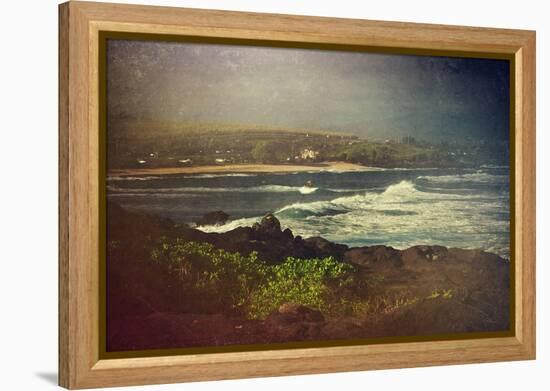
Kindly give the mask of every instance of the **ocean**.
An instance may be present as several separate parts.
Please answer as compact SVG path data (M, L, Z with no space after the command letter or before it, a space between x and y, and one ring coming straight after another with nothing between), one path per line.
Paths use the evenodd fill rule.
M333 171L265 174L210 174L121 177L109 177L107 181L107 197L127 209L155 214L169 218L176 222L192 224L207 212L222 210L230 215L230 219L225 225L197 227L205 232L224 232L240 226L249 226L258 221L267 213L273 213L280 221L283 228L290 228L294 234L304 237L321 236L331 241L356 247L382 244L401 249L420 244L485 250L509 259L510 245L510 216L509 167L495 166L482 166L476 169L404 169L366 168L362 171L346 172ZM312 186L304 186L309 180Z

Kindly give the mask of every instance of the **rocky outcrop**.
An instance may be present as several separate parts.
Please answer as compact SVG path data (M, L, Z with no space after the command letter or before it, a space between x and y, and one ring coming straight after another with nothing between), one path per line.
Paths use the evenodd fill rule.
M108 347L117 350L287 342L296 341L351 339L396 336L411 336L508 330L510 326L511 263L497 255L482 251L421 245L402 250L386 246L369 246L352 248L331 242L321 237L303 238L282 227L275 215L269 214L252 227L242 227L223 233L208 233L153 216L127 212L120 207L108 205L108 232L114 242L126 242L124 250L109 248L109 255L117 260L107 264L108 316ZM171 293L163 274L158 271L145 275L135 260L149 258L147 243L150 239L144 233L153 238L164 236L199 242L208 242L219 248L243 254L257 251L260 259L270 263L282 262L286 257L307 258L332 257L355 266L354 280L362 282L353 286L354 294L368 302L360 316L346 313L331 315L297 303L285 303L263 320L248 320L239 315L216 307L207 312L203 297L188 297L196 305L178 309L178 313L166 305Z
M289 303L285 303L276 311L269 315L263 323L267 333L283 341L286 340L309 340L318 338L324 325L324 318L321 312L317 310L298 304Z
M196 225L199 226L222 225L226 223L230 215L222 211L214 211L204 214L200 219L196 221Z
M403 266L402 252L391 247L379 245L376 246L353 248L344 253L344 261L361 266L375 269L392 268L397 268Z
M279 236L281 233L281 226L279 221L273 214L269 213L263 217L259 223L254 223L251 228L260 235L265 236Z
M272 323L286 324L300 322L300 321L311 322L323 322L324 318L321 312L300 304L290 303L286 303L281 305L278 310L271 314L268 318Z
M254 251L258 253L260 258L269 263L276 263L284 261L287 257L304 258L321 258L331 256L341 260L348 246L333 243L321 237L310 238L305 240L298 236L294 236L291 230L287 228L282 231L280 221L272 214L268 214L251 227L239 227L225 233L205 233L199 230L191 228L186 228L179 232L178 236L190 240L206 242L228 251L237 252L246 255Z
M327 257L331 256L341 260L344 256L344 253L348 250L348 246L331 242L321 237L312 237L304 240L306 246L313 249L316 253L316 257Z

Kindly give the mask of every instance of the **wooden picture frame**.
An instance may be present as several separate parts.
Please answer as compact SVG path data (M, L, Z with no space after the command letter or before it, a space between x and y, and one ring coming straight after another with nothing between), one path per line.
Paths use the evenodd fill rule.
M266 14L112 4L73 1L59 5L59 343L59 384L67 389L181 382L190 381L303 374L530 359L535 359L535 32L531 31ZM515 158L511 186L513 194L513 257L515 328L511 337L387 343L379 344L150 357L101 359L100 354L100 251L103 241L100 235L100 172L105 167L100 154L99 69L99 37L101 31L193 36L214 39L237 39L292 43L338 45L373 50L415 54L446 53L511 59L513 77L511 125L514 131Z

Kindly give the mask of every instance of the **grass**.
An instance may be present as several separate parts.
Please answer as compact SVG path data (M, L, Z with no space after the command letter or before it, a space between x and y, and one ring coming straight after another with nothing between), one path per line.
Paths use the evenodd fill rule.
M172 242L164 241L152 250L151 257L154 262L163 264L183 286L204 296L224 297L231 308L243 312L250 319L264 318L283 304L288 302L306 305L324 311L329 310L331 294L338 288L350 283L349 279L354 271L353 266L341 263L330 257L322 259L298 259L290 257L279 265L268 265L257 257L254 252L247 256L218 249L207 243L185 242L178 239ZM337 279L336 288L328 283Z
M429 296L428 295L427 299L435 299L440 297L445 299L449 299L453 297L454 293L455 292L451 289L445 290L442 289L442 290L435 289L437 290L433 290Z
M230 311L239 313L249 319L263 319L286 303L300 304L321 311L326 317L355 316L388 313L400 308L417 302L419 298L403 295L387 294L380 288L381 280L380 276L363 274L355 266L337 261L333 257L305 259L289 257L279 264L270 265L259 259L257 253L253 252L247 256L218 249L208 243L186 242L180 239L171 240L163 238L156 244L151 252L151 262L163 268L173 281L171 285L185 293L187 297L203 297L203 310L210 303L215 303Z

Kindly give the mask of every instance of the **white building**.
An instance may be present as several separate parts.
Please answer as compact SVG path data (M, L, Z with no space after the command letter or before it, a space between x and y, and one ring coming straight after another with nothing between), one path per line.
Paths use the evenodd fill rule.
M316 158L319 154L320 153L312 149L306 148L301 153L300 157L305 160L310 159L312 160Z

